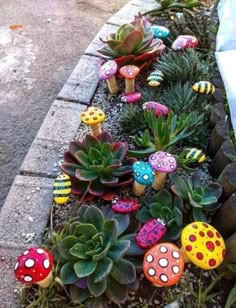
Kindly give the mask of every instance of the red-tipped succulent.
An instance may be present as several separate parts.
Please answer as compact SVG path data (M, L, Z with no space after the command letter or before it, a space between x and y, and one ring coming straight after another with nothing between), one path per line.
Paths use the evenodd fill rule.
M126 24L120 26L116 33L112 33L108 36L106 40L100 39L106 46L99 50L98 51L103 57L111 59L115 59L119 67L121 67L127 64L133 64L138 66L142 69L152 63L160 54L166 47L160 39L154 39L153 33L151 29L151 25L147 19L139 14L139 16L136 16L133 22Z
M113 142L111 135L107 131L103 131L97 138L90 135L86 136L83 142L75 141L70 142L69 151L64 152L64 162L61 166L61 169L70 176L72 183L72 193L78 195L79 199L87 200L91 200L98 196L106 200L112 200L116 188L127 186L132 183L132 163L137 159L130 157L126 157L128 146L125 142Z

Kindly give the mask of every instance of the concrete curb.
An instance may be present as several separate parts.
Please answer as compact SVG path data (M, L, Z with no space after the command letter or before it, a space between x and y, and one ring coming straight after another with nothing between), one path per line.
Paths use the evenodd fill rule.
M122 24L131 21L137 13L151 8L150 6L155 5L155 0L132 0L107 21L87 48L84 54L80 59L74 70L59 94L58 99L54 101L41 127L24 160L19 172L14 181L0 213L0 270L1 274L0 285L0 308L10 308L19 307L18 284L15 279L13 274L15 261L18 255L27 247L34 245L39 245L49 218L50 210L53 202L52 193L53 180L59 171L58 161L62 160L62 155L64 151L68 146L68 142L74 138L78 130L80 123L80 113L87 108L91 101L98 85L99 81L97 74L97 68L99 61L99 54L95 51L102 46L99 37L105 38L107 34L113 32Z

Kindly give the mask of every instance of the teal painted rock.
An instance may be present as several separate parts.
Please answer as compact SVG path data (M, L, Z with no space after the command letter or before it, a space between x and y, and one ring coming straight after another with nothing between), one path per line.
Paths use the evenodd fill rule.
M161 39L165 38L169 36L170 32L166 27L162 26L152 26L151 29L152 33L153 31L154 37L155 38L157 38Z

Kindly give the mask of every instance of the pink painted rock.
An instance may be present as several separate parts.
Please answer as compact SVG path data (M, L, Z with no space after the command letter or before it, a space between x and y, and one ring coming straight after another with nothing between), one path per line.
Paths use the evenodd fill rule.
M169 109L164 105L163 105L160 103L152 101L151 101L144 103L142 106L143 109L149 110L153 109L155 110L155 114L157 117L161 114L163 114L165 116L169 113Z
M141 98L141 93L137 92L134 92L125 94L121 97L121 101L124 102L128 103L129 104L134 103L140 100Z
M166 233L167 229L165 223L162 219L158 218L159 219L152 218L146 222L139 231L137 235L136 236L136 241L137 243L140 247L145 249L154 245L159 242L163 238Z
M193 48L197 46L198 45L198 41L196 37L189 35L179 35L175 41L174 41L172 45L172 49L175 51L177 51L188 48Z
M114 198L112 202L112 208L115 212L124 214L126 213L130 213L139 209L139 205L137 201L135 200L130 199L126 199Z

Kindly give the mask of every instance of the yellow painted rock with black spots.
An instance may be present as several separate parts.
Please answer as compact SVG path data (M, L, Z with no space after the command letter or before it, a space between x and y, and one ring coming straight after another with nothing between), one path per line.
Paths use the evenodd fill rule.
M54 182L53 195L54 202L61 205L66 203L69 199L71 191L71 184L70 177L67 175L63 173L64 174L61 174L56 178Z

